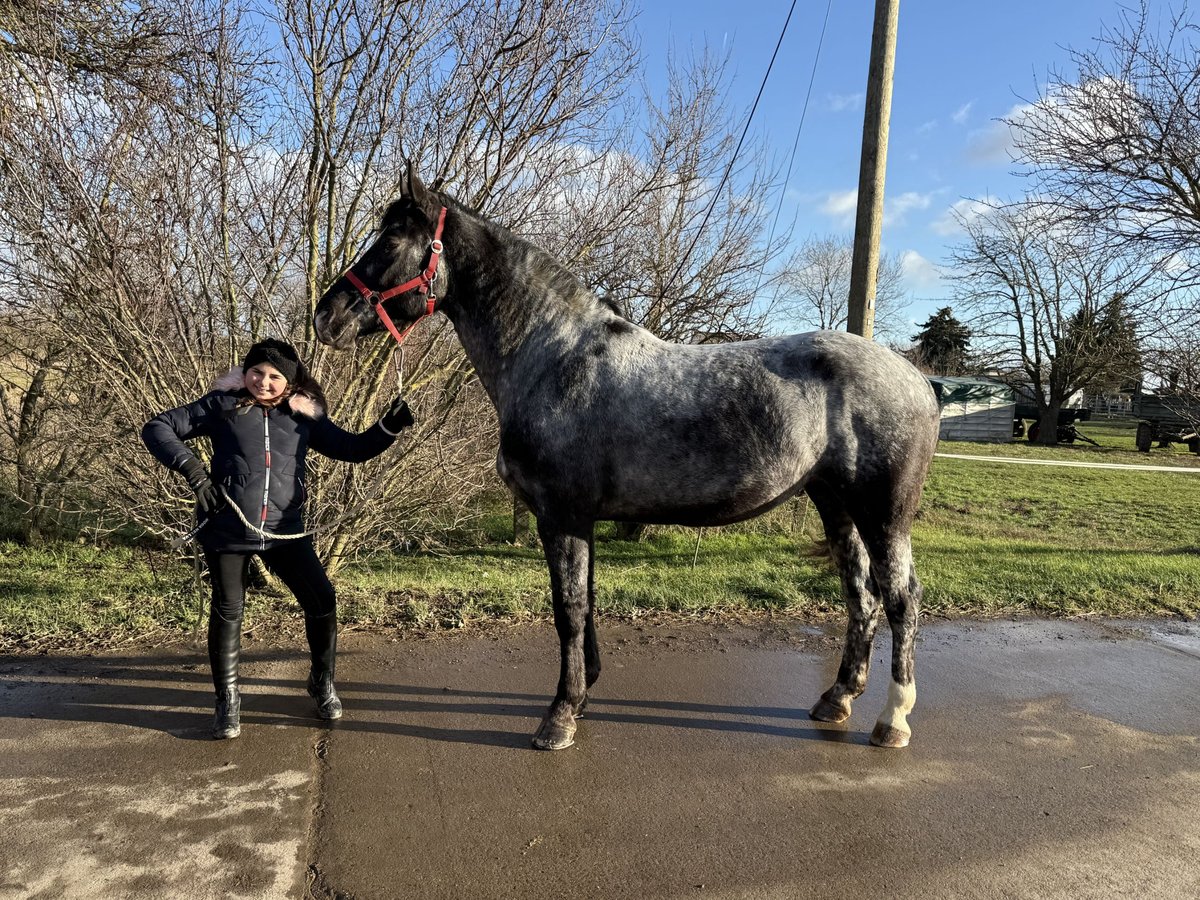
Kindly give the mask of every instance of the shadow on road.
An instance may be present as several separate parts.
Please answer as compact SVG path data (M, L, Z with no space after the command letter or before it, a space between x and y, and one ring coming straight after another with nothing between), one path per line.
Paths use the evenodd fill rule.
M303 685L304 661L293 651L247 654L244 660L242 726L297 727L384 734L428 740L525 750L550 698L546 695L516 692L460 690L437 686L338 680L347 716L334 724L315 719ZM162 655L142 657L0 658L0 717L117 724L167 733L181 740L208 740L213 701L207 666L191 657ZM668 700L593 697L584 719L630 725L769 735L806 740L864 743L868 735L835 726L795 723L808 720L806 709L712 704ZM519 730L456 727L443 721L461 719L479 722L480 717L528 720ZM276 662L295 666L295 678L265 677L254 670Z

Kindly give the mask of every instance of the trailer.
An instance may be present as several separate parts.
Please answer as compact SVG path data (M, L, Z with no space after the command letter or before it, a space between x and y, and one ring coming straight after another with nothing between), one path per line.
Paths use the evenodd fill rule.
M1136 394L1133 399L1133 414L1139 420L1135 436L1135 447L1142 452L1149 452L1152 446L1169 447L1171 443L1184 443L1192 453L1200 454L1200 434L1197 429L1200 424L1200 404L1183 396L1168 394Z
M1084 407L1063 407L1058 411L1056 441L1060 443L1074 443L1077 439L1093 444L1097 443L1080 432L1074 424L1078 421L1088 421L1091 417L1091 410ZM1040 411L1036 405L1023 402L1017 402L1013 427L1013 437L1027 436L1030 442L1037 442L1041 430ZM1025 419L1032 420L1029 426L1025 426Z
M1002 443L1012 441L1011 426L1015 401L1014 391L1008 386L987 378L932 375L927 377L939 402L940 410L939 438L943 440Z

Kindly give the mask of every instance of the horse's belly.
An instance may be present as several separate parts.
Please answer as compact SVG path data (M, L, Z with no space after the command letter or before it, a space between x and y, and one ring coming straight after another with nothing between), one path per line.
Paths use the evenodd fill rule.
M672 485L669 481L606 497L596 518L644 522L656 524L703 525L720 525L749 519L766 512L800 491L804 485L802 477L780 480L761 480L755 483L736 486L705 485L701 486Z
M595 518L603 520L628 521L650 524L696 526L720 526L751 519L768 511L786 500L798 491L791 491L765 501L756 503L732 504L727 502L688 506L670 506L614 508Z
M635 429L638 421L628 414L608 428L548 429L514 423L502 428L497 471L513 492L535 510L557 510L576 517L684 524L717 524L751 518L796 493L823 449L807 429L793 427L786 417L764 413L752 421L720 422L676 416L651 417L654 427Z

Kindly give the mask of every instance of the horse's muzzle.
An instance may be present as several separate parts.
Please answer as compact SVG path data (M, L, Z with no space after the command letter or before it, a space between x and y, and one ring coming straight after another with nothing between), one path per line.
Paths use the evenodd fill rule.
M335 301L323 299L313 319L316 337L321 343L339 350L348 350L354 346L360 331L358 318L343 304L340 314Z

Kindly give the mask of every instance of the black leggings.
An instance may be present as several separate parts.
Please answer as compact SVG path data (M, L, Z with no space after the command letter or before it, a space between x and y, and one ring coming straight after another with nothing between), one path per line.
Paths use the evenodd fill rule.
M212 603L210 615L229 621L242 620L249 561L252 555L258 554L268 570L278 577L294 595L308 618L323 618L335 612L335 592L317 555L311 539L278 542L269 549L250 552L204 551L212 583Z

